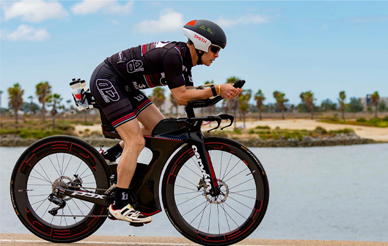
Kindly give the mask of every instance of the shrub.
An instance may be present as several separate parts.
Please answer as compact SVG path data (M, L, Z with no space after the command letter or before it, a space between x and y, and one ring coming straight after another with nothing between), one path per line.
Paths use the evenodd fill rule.
M317 128L313 131L316 133L322 134L326 134L327 132L327 130L322 127L318 126L319 127L315 127Z
M356 120L358 122L366 122L367 120L365 118L361 117Z
M255 129L272 129L268 126L256 126Z

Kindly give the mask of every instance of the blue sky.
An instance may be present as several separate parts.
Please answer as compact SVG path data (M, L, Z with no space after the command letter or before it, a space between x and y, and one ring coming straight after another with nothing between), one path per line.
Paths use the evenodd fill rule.
M28 96L35 95L35 85L41 81L49 81L53 88L53 93L59 93L66 100L71 98L68 82L74 77L88 80L95 67L107 57L130 47L155 41L187 41L182 31L182 26L189 21L195 19L209 19L223 27L228 39L227 47L220 52L220 56L210 67L196 66L192 71L195 85L203 84L206 80L212 80L216 83L224 83L228 77L235 76L247 80L245 89L252 89L255 94L261 88L267 99L264 103L275 103L272 93L276 90L283 92L293 105L300 103L299 93L310 90L313 92L319 105L326 97L336 102L340 91L346 91L348 102L350 97L361 97L379 90L380 96L388 97L388 1L382 1L213 1L66 1L38 0L8 1L0 0L0 39L1 45L0 76L1 90L4 91L1 104L4 108L8 103L7 88L18 82L25 91L24 98L27 102Z

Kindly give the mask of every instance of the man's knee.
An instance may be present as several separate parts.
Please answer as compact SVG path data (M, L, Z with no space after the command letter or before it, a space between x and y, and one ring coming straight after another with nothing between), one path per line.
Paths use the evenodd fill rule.
M124 142L124 151L127 150L131 150L139 152L145 147L145 140L143 136L141 135L139 136L137 136L130 139L123 140Z

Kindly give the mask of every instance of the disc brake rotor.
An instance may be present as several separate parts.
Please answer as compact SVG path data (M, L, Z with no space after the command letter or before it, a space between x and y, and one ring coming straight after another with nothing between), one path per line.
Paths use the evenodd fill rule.
M220 204L225 202L229 194L229 189L227 184L223 181L219 179L216 181L218 181L218 185L220 190L220 194L216 196L212 196L208 191L208 187L210 189L206 183L201 179L199 182L198 190L201 190L199 189L203 188L203 194L208 202L214 204Z

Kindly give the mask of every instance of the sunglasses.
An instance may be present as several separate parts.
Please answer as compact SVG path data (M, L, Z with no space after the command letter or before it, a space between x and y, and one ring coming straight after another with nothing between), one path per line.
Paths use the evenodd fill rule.
M220 51L221 47L215 45L211 45L210 47L210 51L215 54L216 54Z

